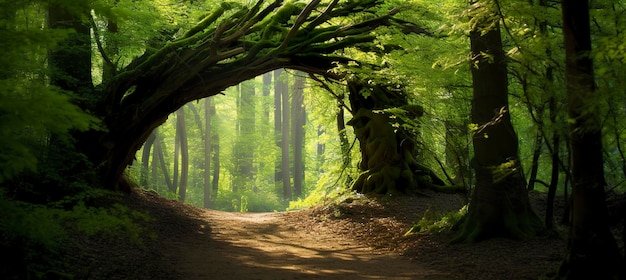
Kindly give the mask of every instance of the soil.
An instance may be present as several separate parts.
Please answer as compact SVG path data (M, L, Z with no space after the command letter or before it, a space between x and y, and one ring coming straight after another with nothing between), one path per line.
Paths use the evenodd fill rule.
M523 241L504 239L493 239L474 244L449 244L451 233L436 234L422 233L405 236L406 232L429 211L457 211L463 204L464 198L455 194L432 193L417 197L359 197L336 204L322 205L304 210L272 213L233 213L202 209L164 198L150 192L136 191L123 199L127 205L149 214L153 219L149 224L157 237L138 244L125 240L113 240L93 238L82 238L75 244L68 244L68 265L76 279L468 279L534 279L556 270L565 255L566 242L556 234ZM532 193L531 198L539 215L544 215L545 196L539 193Z

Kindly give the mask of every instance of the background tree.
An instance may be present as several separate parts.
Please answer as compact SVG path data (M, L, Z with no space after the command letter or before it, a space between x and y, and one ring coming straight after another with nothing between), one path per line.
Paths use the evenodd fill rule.
M76 131L96 128L97 120L86 113L72 102L71 93L61 87L47 85L49 70L46 63L48 55L47 48L53 48L50 52L59 51L58 46L77 37L79 41L82 35L67 26L55 25L59 28L42 29L30 27L45 25L43 10L45 2L35 1L28 3L13 1L0 4L0 31L2 38L11 38L0 42L0 62L3 66L0 73L0 142L3 148L0 155L0 184L25 171L35 171L44 172L50 169L46 166L54 164L53 154L45 152L49 147L50 135L55 135L57 141L71 130ZM54 63L62 63L63 58L58 54ZM60 81L61 73L55 75L60 84L67 84ZM65 6L57 6L56 9L69 9ZM45 154L50 155L47 159L40 156ZM77 45L79 49L85 45ZM82 32L84 27L79 26ZM71 24L77 24L74 20Z
M518 139L511 123L508 101L508 84L506 60L501 41L499 17L495 17L496 10L493 1L477 1L471 3L472 18L471 23L473 27L469 34L471 45L471 68L473 92L472 107L472 123L476 125L472 141L474 150L472 165L476 175L476 185L468 208L468 212L462 224L461 232L455 241L474 241L495 236L509 236L519 238L526 238L534 235L542 230L542 223L531 208L525 186L525 180L522 172L518 154Z
M305 79L299 72L294 79L291 104L291 114L293 146L293 179L294 197L302 197L304 185L305 167L304 150L305 138L306 112L304 104L304 93Z
M602 132L598 125L601 110L596 101L598 97L595 89L593 61L589 55L591 51L590 19L588 1L564 0L562 4L563 28L566 56L566 76L568 100L568 115L570 119L569 132L572 157L572 199L573 203L567 256L559 271L558 277L564 279L585 279L591 277L602 279L623 279L626 275L623 266L623 260L608 226L605 192L605 184L602 151Z
M281 155L281 178L283 193L283 199L287 201L292 199L293 193L291 182L290 155L290 131L291 127L290 110L290 93L288 89L287 82L285 82L279 86L281 86L280 95L281 93L281 133L280 131L281 139L280 145Z
M210 208L213 197L216 193L214 191L212 196L211 181L211 162L212 158L211 156L213 151L212 146L213 145L211 129L212 129L211 122L211 117L215 110L212 107L212 103L210 98L206 98L204 101L205 133L203 136L204 144L204 176L203 203L204 208Z

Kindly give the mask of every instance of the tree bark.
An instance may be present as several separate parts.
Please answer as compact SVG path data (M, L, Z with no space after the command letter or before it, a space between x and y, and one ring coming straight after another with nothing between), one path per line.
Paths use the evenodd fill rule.
M533 191L534 187L537 177L539 166L539 159L541 155L542 147L544 143L543 138L540 132L536 132L535 139L533 146L533 152L531 164L531 168L528 180L527 189L529 191ZM543 128L538 128L541 129Z
M283 87L281 79L286 78L281 76L283 69L278 69L273 71L274 83L274 138L275 144L279 149L281 148L282 134L282 93ZM278 185L282 180L282 161L281 157L277 156L275 162L275 173L274 180L278 189Z
M559 132L555 130L552 134L552 142L551 165L551 180L548 188L547 203L545 217L545 223L546 229L551 230L554 226L554 201L559 180L559 173L561 160L560 159L560 144L561 140L559 134ZM552 124L556 124L557 117L556 106L556 101L553 95L549 100L549 118Z
M213 200L217 199L218 195L219 186L220 178L220 170L221 166L220 159L220 143L219 134L213 132L213 138L212 142L214 143L212 147L213 153L213 178L211 184L212 191L213 195ZM214 104L213 107L214 109Z
M147 187L149 183L148 184L149 170L149 166L150 154L151 150L156 138L155 132L153 132L147 140L143 146L142 161L140 176L141 176L140 183L142 186Z
M462 222L461 232L453 241L458 242L473 242L492 237L530 238L543 229L543 223L531 208L527 193L518 155L518 139L510 120L508 101L508 82L506 60L502 45L498 19L487 17L484 13L495 14L488 10L481 10L479 24L470 33L473 92L472 105L472 123L477 125L473 138L474 157L471 162L475 172L476 183L466 215ZM483 2L485 9L494 9ZM484 6L475 3L472 8Z
M203 196L203 206L208 209L210 208L212 199L211 188L211 161L212 147L211 122L212 109L211 106L211 97L204 99L205 121L205 133L203 138L204 142L204 170L203 177L204 181Z
M254 139L256 116L255 107L256 109L254 80L249 80L240 84L240 88L237 105L237 135L234 154L235 160L235 174L233 174L233 184L232 189L234 193L243 190L250 190L254 189L254 171L253 173L255 158L255 149L256 145L253 144Z
M348 83L350 101L353 117L347 124L354 127L355 134L359 142L361 153L361 161L358 167L362 172L352 185L352 189L360 193L399 194L412 194L425 187L443 190L444 182L436 176L432 170L417 162L415 152L416 135L402 127L403 118L413 121L423 115L423 110L421 106L408 104L407 96L403 91L395 88L390 89L377 85L371 85L361 81L353 80ZM388 112L380 112L384 109L404 109L402 116L395 116ZM396 120L391 120L392 115Z
M573 121L568 128L570 139L572 179L572 211L567 256L559 270L559 279L626 279L623 265L623 260L609 227L604 188L606 184L604 177L602 150L602 137L600 123L600 112L589 108L596 100L593 64L590 55L591 45L589 6L587 0L562 0L563 30L566 55L566 77L568 101L567 105L569 118Z
M469 176L471 172L468 165L469 159L469 146L467 143L467 130L469 119L468 117L462 121L457 121L452 118L444 121L446 142L445 151L445 155L446 165L453 170L453 174L451 180L454 185L461 186L465 189L470 182Z
M344 107L340 105L337 113L336 118L337 129L340 141L341 152L342 160L342 168L346 168L351 165L350 149L350 145L347 134L346 127L344 112Z
M163 146L164 145L163 140L158 134L155 129L156 140L155 138L154 150L155 156L158 160L160 168L163 173L164 180L167 187L167 190L171 193L176 193L176 188L173 182L170 178L168 169L165 160L163 152L164 149ZM156 171L153 174L153 180L156 184Z
M178 192L179 200L184 202L186 198L187 185L188 179L189 162L188 143L186 128L185 112L184 108L180 108L176 113L176 130L180 153L180 180L178 184ZM176 162L179 160L175 158Z
M296 75L293 86L292 107L292 125L293 147L293 156L294 160L293 165L293 177L294 193L295 197L301 197L303 192L305 165L303 154L304 144L304 138L306 119L306 113L304 105L304 88L305 78L300 75Z
M286 202L292 199L292 189L290 179L291 179L290 160L290 122L291 124L290 115L290 102L287 78L285 75L281 85L281 103L282 107L281 134L281 178L283 193L283 198Z

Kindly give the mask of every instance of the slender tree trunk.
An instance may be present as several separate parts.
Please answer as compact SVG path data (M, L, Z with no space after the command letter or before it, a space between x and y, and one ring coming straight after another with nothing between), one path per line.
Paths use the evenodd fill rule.
M140 184L145 187L148 186L149 164L150 157L150 153L156 137L155 133L153 132L147 140L144 145L142 155L142 162L141 171L140 176L141 174Z
M213 152L213 177L211 185L212 189L213 197L212 195L213 200L216 200L218 196L220 173L221 164L220 161L220 143L219 134L213 132L213 138L212 140L213 144L212 148ZM213 110L216 108L212 105Z
M561 225L571 225L571 213L572 201L568 191L571 185L571 175L565 176L565 181L563 187L563 198L565 202L565 206L563 212L563 217L561 221ZM568 167L566 171L567 174L571 174L571 169L572 155L570 141L569 137L565 139L565 146L567 150L566 154L567 156L567 162L569 163Z
M282 118L281 125L282 123L281 135L281 178L283 193L283 199L288 201L292 199L292 191L290 179L291 179L290 172L290 153L289 149L290 145L290 122L291 124L290 115L290 101L289 95L288 84L286 81L280 84L282 88L281 91Z
M235 165L236 174L234 174L233 187L233 192L237 192L243 190L250 189L254 190L254 176L253 172L255 159L254 154L256 146L253 142L255 130L255 95L254 80L249 80L240 84L240 90L239 99L237 107L237 125L238 129L235 147L235 157L236 167Z
M530 172L527 186L527 190L530 191L534 190L534 186L537 179L538 170L539 166L539 160L544 142L540 132L536 132L535 139L533 146L533 153ZM538 128L541 129L543 128Z
M262 95L263 97L261 105L263 110L260 124L261 123L265 125L270 123L270 110L271 108L269 102L272 86L272 71L267 73L263 74L262 79L263 77L263 86ZM261 129L261 131L263 138L267 137L269 129Z
M623 260L609 227L604 188L606 184L604 177L602 150L602 136L599 121L601 112L588 109L598 100L595 92L593 63L590 57L591 47L589 5L587 0L562 0L563 29L566 55L566 76L568 99L568 116L573 121L569 126L572 174L572 225L570 229L568 246L569 252L559 271L559 277L563 279L626 279Z
M156 191L158 192L160 191L158 181L158 175L159 161L158 148L159 144L158 141L159 141L157 133L158 128L151 133L153 134L155 139L153 142L152 155L150 180L151 184Z
M316 169L318 173L322 173L324 172L323 168L325 160L325 152L326 148L325 144L321 139L321 138L325 133L325 129L321 126L320 125L317 129L317 135L316 156Z
M180 108L177 112L176 116L177 126L176 130L179 137L178 136L180 150L181 160L180 169L181 167L180 178L178 188L179 192L178 193L180 201L185 201L186 195L187 186L188 178L189 162L188 143L186 128L185 113L184 108Z
M551 230L554 226L554 201L559 180L560 160L560 137L558 131L554 130L552 134L552 141L551 168L551 179L550 183L548 187L547 204L545 216L545 225L547 229ZM553 95L549 101L549 117L552 124L555 124L557 119L556 104L556 100Z
M304 129L306 118L306 113L304 105L304 95L303 95L305 79L303 76L297 75L293 84L292 109L292 124L293 146L293 154L294 160L293 164L294 168L293 169L294 193L295 197L301 197L302 195L304 179L304 172L305 164L303 156L304 142L304 135L305 131Z
M453 170L452 183L459 186L467 187L466 184L468 180L468 160L469 149L467 143L467 132L468 123L467 119L460 122L453 119L444 120L446 141L445 152L446 165Z
M107 19L107 35L114 35L112 36L106 36L104 45L105 56L103 60L102 70L102 80L103 84L111 80L117 73L117 64L115 60L119 57L119 43L116 37L119 30L118 23L112 19ZM118 4L120 0L115 0L114 5Z
M472 122L478 125L473 138L474 157L472 163L476 176L476 185L469 205L468 212L463 222L460 234L455 238L455 242L472 242L498 236L521 238L528 238L543 229L543 223L533 211L529 201L518 155L518 139L510 120L508 101L508 84L506 60L502 46L498 18L485 17L470 34L472 65L471 70L473 85L472 114Z
M340 105L336 117L336 121L340 142L342 161L343 168L347 168L351 163L350 150L350 144L347 136L345 120L344 113L344 108Z
M211 117L212 113L211 102L211 97L204 99L205 121L205 125L204 129L205 133L203 138L204 142L204 170L203 177L204 181L203 196L203 206L208 209L210 208L212 199L211 188L211 156L212 152L211 149L212 145L211 124Z
M286 79L287 76L281 77L281 73L283 73L283 69L278 69L273 71L274 81L274 137L275 145L279 148L281 148L282 134L282 90L284 89L283 84L285 82L280 79ZM282 180L282 162L281 158L277 156L275 162L275 173L274 180L278 189L283 187L278 185Z
M163 177L167 187L167 190L171 193L176 193L176 188L173 182L174 181L170 179L168 168L165 159L163 151L166 150L162 147L164 146L163 140L157 133L154 146L154 150L157 156L161 170L163 173Z
M179 176L179 169L180 147L180 132L178 126L178 121L176 121L175 130L174 149L173 168L172 177L173 193L176 194L178 190Z
M190 110L193 116L194 121L200 132L201 136L203 135L205 127L206 124L203 122L199 112L196 108L196 107L193 103L189 103L184 106L185 108Z

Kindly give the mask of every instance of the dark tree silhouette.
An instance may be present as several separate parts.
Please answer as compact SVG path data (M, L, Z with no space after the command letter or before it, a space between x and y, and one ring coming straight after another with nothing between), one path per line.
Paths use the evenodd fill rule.
M566 55L566 75L568 102L568 116L573 122L569 125L572 177L572 202L571 223L568 246L569 251L559 271L559 279L626 279L623 260L609 227L605 192L604 165L602 155L602 138L600 122L600 113L596 110L589 110L597 96L595 96L594 71L591 56L590 18L588 0L562 0L563 29Z

